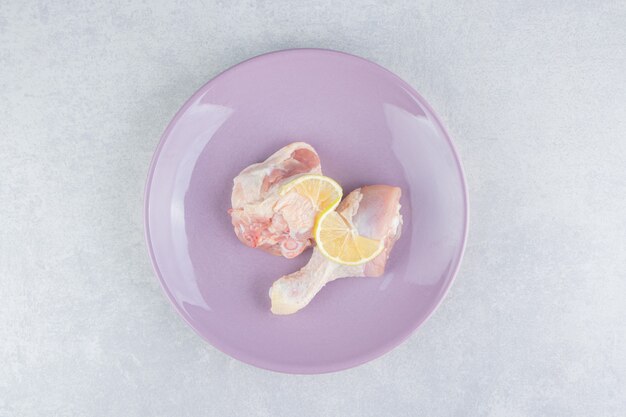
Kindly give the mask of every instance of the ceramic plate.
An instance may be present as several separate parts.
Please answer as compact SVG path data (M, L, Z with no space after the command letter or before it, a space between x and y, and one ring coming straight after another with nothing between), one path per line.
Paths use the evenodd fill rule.
M168 126L155 152L146 186L145 221L147 242L154 269L169 299L188 324L213 346L241 361L267 369L292 373L320 373L346 369L374 359L401 343L435 310L454 278L463 253L467 229L468 206L464 178L459 159L442 124L424 99L397 76L370 61L340 52L314 49L300 49L275 52L244 61L212 79L187 101ZM385 275L377 278L348 278L329 283L306 308L291 316L271 315L268 290L275 279L302 267L310 257L310 250L292 261L243 246L234 235L228 213L233 178L247 165L261 161L279 148L293 141L308 141L319 153L324 173L340 182L346 193L364 184L388 184L402 187L403 234L392 251Z

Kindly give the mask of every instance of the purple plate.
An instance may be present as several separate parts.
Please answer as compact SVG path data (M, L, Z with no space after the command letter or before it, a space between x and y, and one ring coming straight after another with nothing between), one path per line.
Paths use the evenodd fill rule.
M270 370L293 373L322 373L350 368L376 358L401 343L435 310L455 277L466 241L468 209L465 182L459 160L447 133L431 108L411 87L389 71L362 58L330 50L300 49L281 51L255 57L229 69L206 84L187 101L168 126L155 153L146 185L145 208L146 239L153 265L167 296L188 324L216 348L244 362ZM272 316L267 292L274 280L303 266L311 255L309 251L290 261L242 245L234 235L228 213L232 180L241 169L264 158L292 141L307 141L319 152L324 173L341 183L347 193L358 186L370 184L388 184L402 187L403 234L392 251L385 276L377 278L348 278L329 283L305 309L291 316Z

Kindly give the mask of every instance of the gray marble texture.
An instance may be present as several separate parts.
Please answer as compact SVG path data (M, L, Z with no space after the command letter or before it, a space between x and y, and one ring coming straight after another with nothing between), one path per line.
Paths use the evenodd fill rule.
M1 1L0 8L0 416L539 416L624 417L626 408L626 2L622 1L337 1L286 2L278 1ZM143 241L142 192L151 155L165 126L184 101L207 80L232 65L257 54L290 47L324 47L368 57L398 74L423 94L441 116L453 136L466 169L471 199L471 225L466 255L455 284L437 312L406 343L379 359L349 371L319 376L290 376L257 369L229 358L201 340L173 311L153 274Z

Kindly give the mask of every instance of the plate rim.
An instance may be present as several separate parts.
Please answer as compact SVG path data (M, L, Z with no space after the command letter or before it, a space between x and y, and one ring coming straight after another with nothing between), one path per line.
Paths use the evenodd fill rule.
M393 72L371 60L346 52L324 48L287 48L256 55L227 68L211 78L196 90L184 103L168 123L159 140L150 162L144 189L143 219L144 225L144 238L153 270L167 299L187 325L202 339L222 353L243 363L267 370L287 374L322 374L340 371L356 367L384 356L408 339L425 322L430 318L443 302L456 279L465 253L469 230L469 195L465 172L457 150L448 131L438 115L426 100L409 84ZM275 54L293 53L294 52L312 52L342 55L352 59L357 59L373 66L395 79L406 91L418 99L419 104L427 109L442 132L451 150L461 181L463 196L463 235L459 254L448 280L436 301L423 317L411 323L395 337L390 338L375 349L348 359L311 366L282 365L275 362L270 363L232 351L222 345L217 339L203 334L191 323L186 314L175 300L164 280L157 263L150 235L149 217L150 205L150 191L157 162L168 136L181 117L200 95L205 93L212 83L228 72L251 61L265 58Z

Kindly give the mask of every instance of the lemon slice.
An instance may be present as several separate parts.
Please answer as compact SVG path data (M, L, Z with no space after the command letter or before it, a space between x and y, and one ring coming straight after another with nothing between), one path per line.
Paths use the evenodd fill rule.
M334 180L326 176L315 174L306 174L300 176L281 187L278 193L282 196L290 192L295 191L300 194L309 198L317 208L318 212L316 222L324 214L335 209L341 200L343 193L341 186Z
M340 214L334 211L329 211L320 216L314 231L315 239L318 248L323 255L337 263L345 265L358 265L363 264L373 259L381 253L384 248L384 242L381 240L376 240L364 237L359 235L355 227L351 224Z

